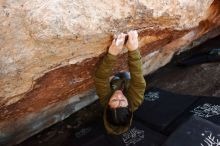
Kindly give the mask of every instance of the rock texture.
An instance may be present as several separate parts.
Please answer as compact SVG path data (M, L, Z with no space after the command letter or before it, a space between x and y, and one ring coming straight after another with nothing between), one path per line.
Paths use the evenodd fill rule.
M93 78L94 72L98 63L106 53L107 47L111 44L112 35L121 32L125 32L131 29L136 29L139 33L140 48L143 59L144 74L147 74L168 63L174 54L191 48L203 42L208 39L220 34L220 4L219 0L146 0L133 1L127 0L121 0L117 1L109 0L80 0L76 1L72 0L37 0L33 1L21 0L14 1L8 0L0 0L0 69L0 143L7 143L7 138L21 130L25 129L25 125L33 123L34 118L39 117L43 112L50 121L45 120L45 123L28 131L26 135L20 135L13 141L19 141L29 136L39 130L63 119L63 117L51 121L50 117L59 113L61 109L55 107L66 101L73 99L67 104L78 102L83 98L77 98L78 95L84 95L88 90L93 89ZM127 70L126 59L126 52L121 56L114 70ZM61 106L64 112L66 103ZM70 114L76 110L72 109L68 113ZM20 119L25 119L22 124Z

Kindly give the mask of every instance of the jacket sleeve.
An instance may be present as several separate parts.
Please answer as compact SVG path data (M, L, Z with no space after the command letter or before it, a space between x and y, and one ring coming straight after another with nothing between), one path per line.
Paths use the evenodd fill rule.
M105 97L106 99L109 93L110 95L111 90L110 85L109 78L112 73L112 69L117 59L117 56L112 55L108 53L103 59L101 63L98 67L96 71L95 72L95 84L96 92L99 97L100 102L102 106L105 106L106 102Z
M133 109L134 111L139 107L143 100L144 96L145 89L146 87L146 83L142 73L142 65L141 56L139 51L138 49L133 51L128 52L128 63L129 69L131 76L131 78L128 90L128 95L131 99L131 104L133 105Z

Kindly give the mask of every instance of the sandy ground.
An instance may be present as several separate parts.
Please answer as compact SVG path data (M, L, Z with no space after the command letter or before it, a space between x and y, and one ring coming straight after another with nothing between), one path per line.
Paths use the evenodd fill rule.
M169 91L174 92L181 94L197 95L208 96L215 96L220 97L220 63L209 63L197 65L186 67L180 67L176 66L176 63L179 59L184 58L193 54L206 51L212 48L220 48L220 36L219 36L191 50L180 55L176 55L170 63L157 71L150 75L145 77L148 85L148 87L158 87ZM90 105L75 113L65 120L54 125L46 129L40 133L28 139L22 143L16 146L68 146L74 138L74 132L78 130L89 123L95 119L101 118L101 109L97 100L96 102Z

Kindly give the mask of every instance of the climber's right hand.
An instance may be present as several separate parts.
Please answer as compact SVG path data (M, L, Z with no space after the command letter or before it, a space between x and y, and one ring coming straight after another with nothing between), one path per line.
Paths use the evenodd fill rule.
M126 34L122 33L116 37L112 42L111 46L109 48L108 53L109 53L115 56L119 54L123 49L123 47L125 39Z

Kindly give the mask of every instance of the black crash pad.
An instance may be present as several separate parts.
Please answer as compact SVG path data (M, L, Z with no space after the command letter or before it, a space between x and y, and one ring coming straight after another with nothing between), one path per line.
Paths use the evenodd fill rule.
M109 143L106 140L105 135L106 137L106 132L104 128L104 126L101 119L98 120L93 122L82 127L80 127L80 129L73 133L73 136L71 138L74 140L68 145L75 146L80 146L89 145L93 145L96 141L103 145L108 146L106 143Z
M126 132L118 136L110 136L109 134L108 139L109 141L112 146L159 146L165 141L166 137L146 127L140 123L136 121L133 121L133 123L130 129Z
M155 88L151 88L145 92L144 102L134 114L135 119L141 120L143 122L149 127L150 127L161 132L162 131L174 120L179 116L193 103L199 98L195 96L183 95L175 94L161 89Z
M105 131L101 131L103 130L97 122L97 124L92 126L93 127L89 127L83 128L85 132L80 131L75 133L75 138L73 143L71 143L71 146L120 146L158 146L162 144L165 140L166 137L146 127L140 123L135 121L133 121L133 123L130 129L125 133L117 136L118 135L107 135Z
M107 139L107 136L105 135L101 135L85 143L83 146L112 146Z
M165 133L169 133L171 132L187 120L193 115L198 116L205 119L210 121L220 126L220 97L200 97L200 99L192 105L184 112L182 116L177 119L169 126L168 127L165 131L167 132Z
M220 127L213 123L209 121L202 118L196 116L192 116L189 120L182 125L173 133L171 135L167 140L162 146L219 146L220 144Z

